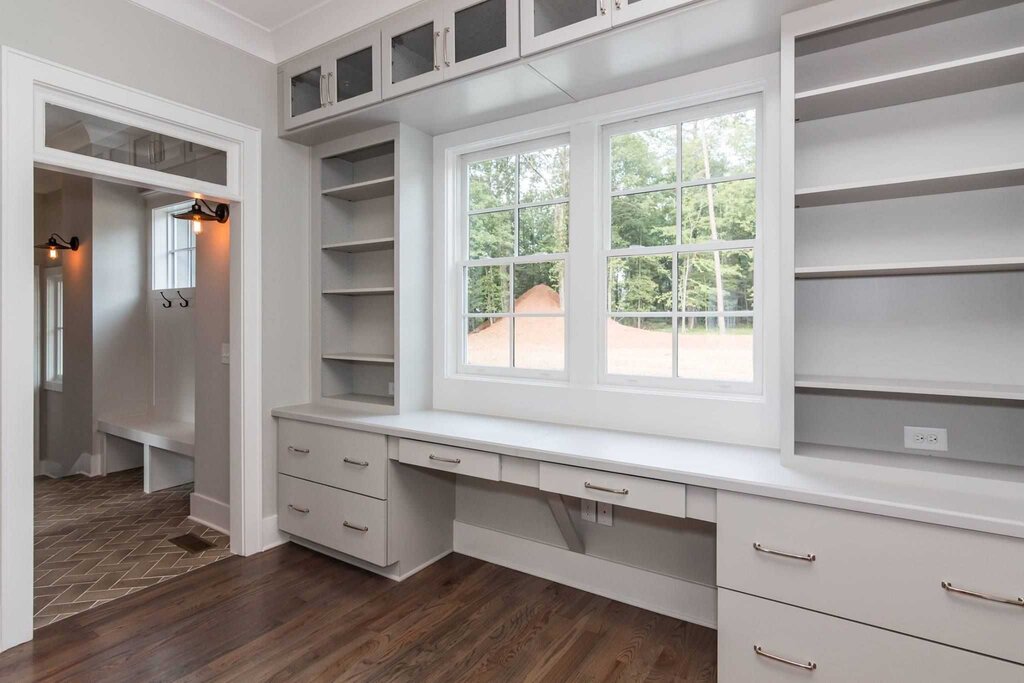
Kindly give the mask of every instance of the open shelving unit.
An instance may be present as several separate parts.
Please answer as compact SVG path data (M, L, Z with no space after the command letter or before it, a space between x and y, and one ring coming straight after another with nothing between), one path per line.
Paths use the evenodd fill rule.
M850 2L802 35L797 30L783 68L794 70L783 97L792 97L793 244L793 391L784 401L787 452L825 460L940 469L950 473L1005 477L1005 467L1024 474L1024 336L1024 135L1019 134L1024 103L1024 2L906 1L904 10L866 18L857 3ZM903 432L905 425L948 429L949 451L925 452L906 447Z

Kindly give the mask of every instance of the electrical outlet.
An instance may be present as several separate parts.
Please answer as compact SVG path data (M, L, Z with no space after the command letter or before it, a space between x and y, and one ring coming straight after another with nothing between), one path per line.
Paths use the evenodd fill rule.
M947 430L942 428L933 428L904 426L904 447L908 449L917 450L944 451L948 451L948 441Z
M597 504L597 520L599 524L606 526L613 526L613 510L614 506L611 503L599 502Z
M585 499L581 499L581 520L588 522L595 523L597 522L596 501Z

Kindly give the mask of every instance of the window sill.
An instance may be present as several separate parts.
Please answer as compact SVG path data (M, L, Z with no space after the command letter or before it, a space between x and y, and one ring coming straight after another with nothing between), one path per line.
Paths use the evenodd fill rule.
M44 381L43 384L43 389L47 391L56 392L63 392L63 385L62 381Z

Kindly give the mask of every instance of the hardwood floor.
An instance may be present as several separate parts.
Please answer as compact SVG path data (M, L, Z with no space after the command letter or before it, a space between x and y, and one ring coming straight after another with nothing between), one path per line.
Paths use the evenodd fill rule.
M395 583L289 543L252 558L233 557L37 630L35 640L0 655L0 680L7 681L437 681L715 681L716 632L454 553L402 583Z

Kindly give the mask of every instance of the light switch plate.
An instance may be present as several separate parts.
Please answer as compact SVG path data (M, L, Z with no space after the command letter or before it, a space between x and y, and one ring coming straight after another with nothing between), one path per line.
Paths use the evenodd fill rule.
M597 522L596 501L585 499L581 499L581 519L586 522L595 523Z
M597 502L597 520L599 524L606 526L613 526L613 503Z
M230 343L223 343L221 346L221 360L222 364L229 365L230 363Z

